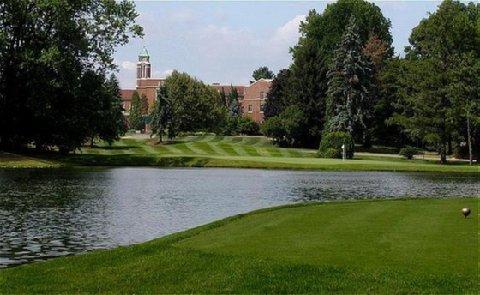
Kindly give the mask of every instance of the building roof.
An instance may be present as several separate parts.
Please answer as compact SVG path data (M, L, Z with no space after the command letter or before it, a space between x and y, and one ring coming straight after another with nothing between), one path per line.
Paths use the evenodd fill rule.
M123 89L121 90L120 91L121 97L123 101L128 101L132 100L133 93L136 91L133 89Z
M229 94L231 91L231 87L237 88L236 89L239 94L239 95L243 96L244 92L245 92L245 88L247 88L247 86L237 85L222 85L215 83L212 85L210 85L219 91L224 90L225 94Z
M274 81L272 80L274 79L269 79L261 78L261 79L254 81L249 85L251 86L257 83L258 82L268 82L266 83Z
M142 50L139 55L139 57L150 57L149 53L145 46L144 46Z

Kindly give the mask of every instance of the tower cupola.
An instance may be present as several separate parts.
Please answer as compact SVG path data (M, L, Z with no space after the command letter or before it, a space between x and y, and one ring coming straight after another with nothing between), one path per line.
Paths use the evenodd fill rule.
M137 68L137 79L147 79L151 78L151 67L150 60L149 62L150 57L149 53L145 46L144 46L138 57Z

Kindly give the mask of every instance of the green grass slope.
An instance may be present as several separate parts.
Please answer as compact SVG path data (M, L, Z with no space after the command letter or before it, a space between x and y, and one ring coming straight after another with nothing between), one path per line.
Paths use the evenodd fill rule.
M0 271L0 293L180 293L323 293L327 292L426 293L476 293L478 289L478 198L462 199L439 199L329 203L268 209L234 217L181 233L138 245L26 265ZM473 209L473 215L466 219L459 212L465 205Z

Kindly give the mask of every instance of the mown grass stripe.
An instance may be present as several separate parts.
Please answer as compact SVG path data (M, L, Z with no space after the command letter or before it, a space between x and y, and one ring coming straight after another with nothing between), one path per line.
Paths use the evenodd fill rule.
M252 147L248 146L240 146L239 148L243 150L245 153L246 154L250 156L260 156L262 155L258 152L257 148Z
M235 151L234 147L233 149L233 145L222 142L223 143L219 143L218 146L220 148L228 154L228 155L237 156L239 155L237 151Z
M271 157L283 157L283 156L279 149L277 148L267 148L265 149Z
M183 153L190 154L196 154L190 147L185 144L187 143L178 143L171 146L179 150Z
M218 142L208 142L209 147L214 151L214 155L220 155L224 156L225 155L229 155L225 150L220 147Z
M159 151L160 149L160 153L171 154L182 154L183 152L182 150L175 147L175 144L163 144L159 146L158 147Z
M218 153L214 151L208 142L194 142L189 146L195 151L200 151L201 154L214 155Z

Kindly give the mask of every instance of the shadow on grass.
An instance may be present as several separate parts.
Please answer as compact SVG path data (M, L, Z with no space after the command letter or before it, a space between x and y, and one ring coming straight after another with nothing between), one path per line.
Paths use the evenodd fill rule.
M130 146L99 146L87 147L91 149L108 150L121 150L136 149L140 147L138 146L128 145Z

